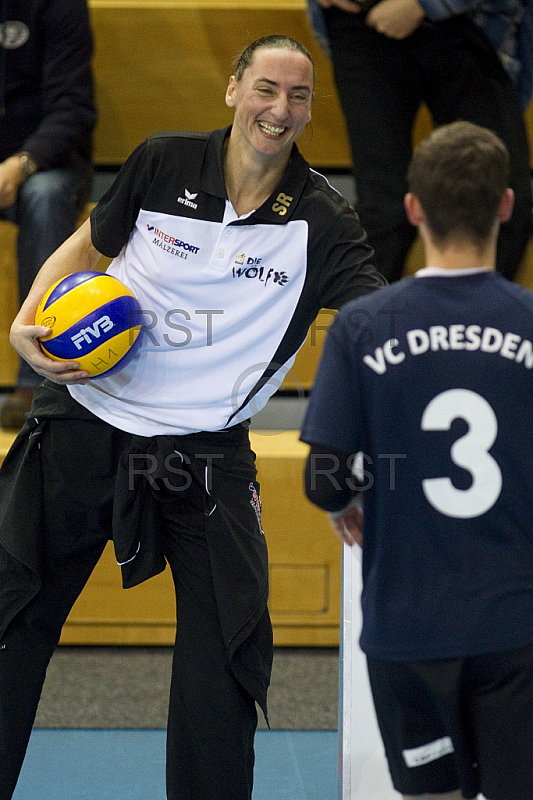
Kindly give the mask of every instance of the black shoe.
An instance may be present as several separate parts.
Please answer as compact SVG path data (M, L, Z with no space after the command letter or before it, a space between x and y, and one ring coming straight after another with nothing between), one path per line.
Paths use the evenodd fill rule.
M5 429L14 430L19 430L25 422L26 418L26 413L30 411L34 390L32 389L16 389L13 393L8 396L0 408L0 426Z

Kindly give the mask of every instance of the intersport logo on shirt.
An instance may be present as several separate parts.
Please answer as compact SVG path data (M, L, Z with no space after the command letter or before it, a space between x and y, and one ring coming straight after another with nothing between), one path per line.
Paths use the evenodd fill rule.
M197 254L200 250L199 246L186 242L163 231L152 225L147 224L147 229L150 234L153 234L152 244L156 245L167 252L180 257L186 259L189 254Z

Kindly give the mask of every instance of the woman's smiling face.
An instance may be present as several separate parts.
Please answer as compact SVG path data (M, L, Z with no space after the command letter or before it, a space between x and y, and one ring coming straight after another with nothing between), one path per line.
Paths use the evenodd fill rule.
M314 73L312 63L303 53L286 49L259 48L254 54L252 62L244 71L240 81L231 76L226 94L226 105L235 109L232 137L233 141L246 149L251 149L265 157L289 153L292 145L310 120Z

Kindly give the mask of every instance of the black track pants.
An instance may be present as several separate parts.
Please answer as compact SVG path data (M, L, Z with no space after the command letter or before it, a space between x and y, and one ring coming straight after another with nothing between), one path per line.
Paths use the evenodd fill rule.
M96 419L49 419L42 430L40 455L43 475L42 562L42 589L9 624L0 643L0 800L10 800L20 773L48 664L58 642L65 619L89 577L111 535L112 508L118 456L130 442L130 436ZM257 716L254 700L232 673L225 647L213 581L213 570L220 570L220 559L215 565L206 538L206 517L199 509L198 497L188 493L186 499L162 493L156 520L176 585L178 623L172 679L167 744L167 791L169 800L250 800L252 791L253 745ZM254 455L244 446L232 457L230 470L225 470L218 508L209 519L210 535L222 537L221 541L240 542L247 532L257 539L258 520L250 501L250 485L255 479ZM0 549L0 580L11 565L4 551ZM267 611L261 627L271 632ZM120 572L117 566L117 582L120 586Z

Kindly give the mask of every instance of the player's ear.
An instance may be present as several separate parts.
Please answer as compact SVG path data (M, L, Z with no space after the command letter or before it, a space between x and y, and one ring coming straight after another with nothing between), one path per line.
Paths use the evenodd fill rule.
M226 91L225 100L227 107L234 107L235 103L234 94L235 96L236 82L235 77L232 75L229 80L228 86Z
M409 192L404 196L404 207L409 223L418 227L424 218L423 209L417 197L413 194Z
M504 193L501 200L499 210L499 214L498 218L500 222L507 222L511 217L514 206L514 201L515 197L514 192L511 188L507 188Z

